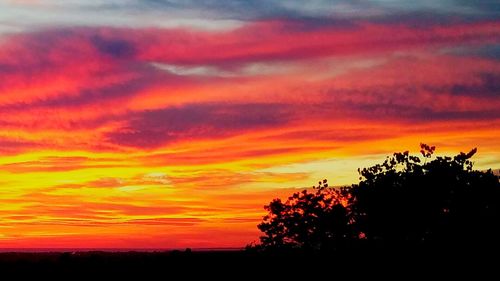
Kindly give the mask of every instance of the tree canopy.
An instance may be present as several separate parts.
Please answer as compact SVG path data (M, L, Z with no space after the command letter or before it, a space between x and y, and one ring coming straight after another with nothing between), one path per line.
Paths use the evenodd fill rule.
M327 180L323 180L311 190L305 190L292 194L287 200L275 199L264 207L269 212L258 226L263 233L260 246L266 248L293 248L329 250L352 241L380 241L388 243L424 243L428 244L455 241L462 243L497 240L500 226L500 179L490 171L478 171L473 169L473 163L470 159L476 153L477 149L451 157L445 156L434 157L435 147L421 144L421 156L412 155L407 151L389 156L380 164L358 170L360 177L360 182L351 186L339 187L329 187Z
M350 221L350 213L345 205L349 199L348 190L344 188L336 189L328 187L327 180L323 180L311 191L305 190L295 193L284 202L279 199L275 199L264 208L270 212L264 217L263 222L257 226L266 235L261 238L261 243L267 247L281 248L286 247L316 248L331 247L335 241L347 239L352 233Z

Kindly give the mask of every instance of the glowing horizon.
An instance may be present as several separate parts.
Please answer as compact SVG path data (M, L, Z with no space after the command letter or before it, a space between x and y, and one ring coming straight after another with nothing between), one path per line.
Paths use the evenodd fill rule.
M298 1L211 1L208 5L190 1L41 0L37 1L0 1L0 248L202 248L241 247L259 238L256 226L265 212L262 207L275 197L282 197L327 178L333 186L357 183L357 168L379 163L391 152L409 150L417 153L421 141L437 146L437 154L453 154L476 147L480 150L474 158L476 169L500 169L500 5L464 2L459 0L430 1L408 4L404 1L312 1L305 7Z

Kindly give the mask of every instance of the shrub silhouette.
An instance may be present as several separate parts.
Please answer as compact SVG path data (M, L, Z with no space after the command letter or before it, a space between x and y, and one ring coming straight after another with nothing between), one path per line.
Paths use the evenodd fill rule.
M500 225L500 188L499 177L489 171L476 171L470 158L476 153L477 149L451 157L437 157L431 161L435 148L421 143L421 157L410 155L408 151L400 153L395 153L380 164L359 170L360 182L349 187L329 188L326 179L311 191L306 190L294 194L284 202L277 198L264 208L270 212L257 227L265 234L261 238L261 248L280 248L333 249L348 242L364 240L391 245L397 243L435 245L442 245L456 242L465 245L477 246L481 243L497 243Z

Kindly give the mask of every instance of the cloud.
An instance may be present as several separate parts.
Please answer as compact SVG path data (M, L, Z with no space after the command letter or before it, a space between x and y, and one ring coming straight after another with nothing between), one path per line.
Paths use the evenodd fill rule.
M318 57L351 55L363 53L382 53L395 50L419 47L434 47L458 43L465 44L481 41L486 42L494 40L496 33L500 32L496 23L489 23L459 24L452 26L431 26L423 28L407 26L400 24L396 26L361 23L353 27L344 28L335 26L324 26L313 28L308 28L305 22L290 22L274 21L251 24L233 31L211 34L198 32L170 31L155 33L148 32L134 35L132 30L128 35L142 48L141 59L191 65L196 64L210 65L215 64L230 64L260 61L287 60ZM182 42L182 47L175 43ZM157 44L149 44L145 42L154 42Z
M163 173L148 173L150 174L138 175L131 178L124 178L106 177L100 178L96 180L76 185L59 186L54 188L81 188L85 187L92 188L117 188L131 186L170 186L172 185L170 177Z
M460 47L452 48L448 50L445 50L445 52L453 55L457 55L475 57L481 58L483 59L500 60L500 44L484 44L486 45L476 46Z
M380 52L416 46L438 46L442 44L467 43L494 41L499 32L500 27L494 22L461 23L450 26L432 25L425 27L413 26L404 22L397 24L374 24L367 22L358 22L349 26L326 25L320 26L311 25L306 21L287 21L274 20L251 23L234 30L213 32L184 29L150 29L112 28L65 28L7 37L9 44L4 47L5 61L9 62L24 55L24 63L30 65L30 70L64 64L70 62L88 63L89 58L99 58L105 62L111 59L156 62L170 64L205 65L250 62L269 60L297 59L307 57L335 55L345 55L370 52ZM8 63L0 68L17 67Z
M32 142L24 140L7 138L0 137L0 155L12 154L16 154L23 151L40 147L40 144L36 142Z
M251 183L266 182L287 182L308 179L308 174L298 172L292 173L281 173L259 172L261 173L254 172L250 173L240 172L234 172L218 169L219 170L203 171L187 171L182 175L170 177L172 184L180 188L188 188L191 190L206 189L216 190L224 189L224 190Z
M51 157L42 157L37 160L17 162L12 162L0 165L0 170L12 173L53 172L69 171L85 169L119 167L123 167L124 165L119 159L105 158L90 158L81 156L69 157L49 156Z
M0 70L4 76L0 89L5 95L0 96L0 128L23 135L32 132L51 132L51 136L17 140L54 148L66 146L103 151L121 149L153 149L193 140L220 139L246 134L250 131L283 128L299 122L315 122L321 120L337 123L345 116L383 120L399 117L404 121L480 120L497 119L493 108L495 101L475 100L493 96L497 93L496 77L500 70L494 61L487 58L477 59L440 52L456 46L474 47L491 45L500 29L496 22L462 23L451 26L433 25L424 28L416 26L360 23L353 26L310 26L304 21L272 21L250 24L235 31L201 31L179 29L66 28L11 36L0 45ZM66 134L69 129L79 131L82 139ZM421 75L427 71L434 75Z
M216 137L225 137L244 132L261 128L270 128L290 122L290 109L286 105L276 104L192 104L182 106L150 111L139 112L128 116L129 121L127 125L107 135L107 140L116 144L141 148L153 148L180 140L197 139L210 139Z
M380 120L391 120L395 118L398 118L403 121L417 122L442 121L468 121L468 122L497 119L500 119L500 113L496 110L466 110L462 111L456 110L445 110L447 109L436 110L416 106L406 105L397 105L384 103L374 104L348 104L353 112L358 116L363 116L367 118L376 118Z
M494 41L500 31L500 27L494 22L471 23L446 26L415 27L402 25L360 23L350 27L334 26L309 26L305 21L272 21L251 24L233 31L203 32L186 29L66 28L8 36L0 44L0 71L2 75L0 105L2 112L34 108L71 108L73 119L81 120L78 116L92 114L96 108L120 110L115 104L149 91L160 91L164 93L182 88L186 91L198 86L250 78L257 75L251 68L264 61L272 68L272 63L300 61L323 58L362 55L378 55L414 49L443 48L447 46L487 44ZM76 115L72 107L87 106L86 110Z
M99 51L100 52L111 57L115 59L125 59L133 57L136 54L137 50L135 50L134 46L128 42L124 40L109 40L98 35L89 38L95 47L96 46Z
M481 73L475 76L470 78L476 83L465 84L467 83L462 84L456 83L458 84L451 86L450 93L454 95L462 95L471 96L479 98L494 98L499 96L500 90L500 73Z
M127 27L177 27L186 26L201 29L224 29L233 28L240 24L240 20L223 18L203 17L200 11L185 9L162 9L141 5L147 1L86 1L82 0L72 1L47 0L49 1L25 2L6 1L0 2L0 31L8 32L19 32L63 26L104 26Z
M480 18L498 16L499 10L498 5L493 1L472 1L457 0L408 2L404 1L383 1L313 0L304 5L302 1L294 0L286 1L272 0L204 1L138 0L116 1L86 1L82 0L69 2L49 1L42 3L11 2L2 8L8 12L14 12L31 15L29 23L34 24L72 24L76 22L85 25L126 25L124 24L164 26L160 18L169 19L168 23L172 26L175 22L200 28L213 26L218 27L217 22L225 20L242 21L252 21L272 18L293 19L328 19L337 18L344 19L379 18L389 17L400 14L417 13L423 14L432 12L437 13L436 17L450 14L455 16ZM121 19L119 15L128 15L128 22ZM45 17L39 14L44 13L50 15ZM147 13L148 17L140 16Z

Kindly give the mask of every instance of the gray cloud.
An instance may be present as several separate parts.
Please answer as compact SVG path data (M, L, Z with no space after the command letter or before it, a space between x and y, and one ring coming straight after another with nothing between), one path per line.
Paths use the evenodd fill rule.
M500 15L500 5L498 1L439 0L400 1L374 0L310 0L306 2L299 0L211 0L207 1L187 0L86 0L64 1L48 0L32 3L12 2L0 3L0 18L4 19L0 24L0 31L12 31L49 26L102 26L139 27L154 26L158 27L189 26L199 28L230 28L248 21L279 19L310 20L312 24L339 24L353 20L377 20L404 21L409 18L417 19L417 23L453 21L457 18L472 20L497 19Z

